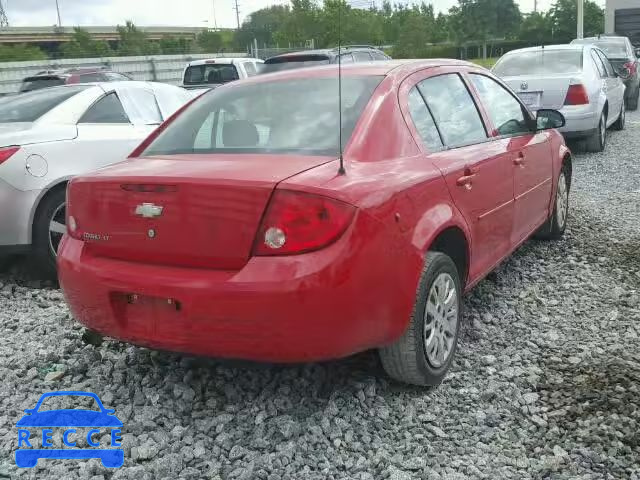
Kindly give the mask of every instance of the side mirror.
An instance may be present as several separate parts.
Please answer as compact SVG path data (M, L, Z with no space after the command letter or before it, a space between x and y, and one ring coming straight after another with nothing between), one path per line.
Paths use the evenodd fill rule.
M631 72L630 69L628 67L622 67L624 68L620 68L617 72L617 74L622 80L626 80L631 76Z
M636 47L635 52L636 57L640 57L640 48L637 48Z
M538 130L543 130L563 127L566 123L564 116L560 112L556 110L546 109L539 109L536 114L536 126Z

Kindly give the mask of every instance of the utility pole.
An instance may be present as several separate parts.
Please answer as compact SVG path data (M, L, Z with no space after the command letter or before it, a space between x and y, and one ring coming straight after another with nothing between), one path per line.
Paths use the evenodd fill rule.
M56 4L57 13L58 21L58 27L62 27L61 22L61 18L59 5L58 0L55 0Z
M534 13L537 13L537 0L534 0L534 10L533 8Z
M9 25L8 17L7 16L3 5L1 0L0 1L0 28L8 27Z
M235 6L237 21L237 28L239 31L240 27L239 12L239 9L238 0L235 0Z
M577 39L582 39L584 35L583 34L583 27L584 15L583 6L584 0L576 0L577 2Z
M217 22L215 10L215 0L212 0L213 18L214 26L214 30L218 31L217 30Z

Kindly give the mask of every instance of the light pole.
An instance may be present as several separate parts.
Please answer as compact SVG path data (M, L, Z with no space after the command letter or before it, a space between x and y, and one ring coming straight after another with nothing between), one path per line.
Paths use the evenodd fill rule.
M213 16L214 28L217 32L217 22L215 8L215 0L212 0L212 6Z
M582 39L584 36L583 32L584 12L583 10L584 6L584 0L576 0L577 2L577 39Z
M59 4L58 0L55 0L56 4L57 15L58 19L58 27L61 27L61 18Z

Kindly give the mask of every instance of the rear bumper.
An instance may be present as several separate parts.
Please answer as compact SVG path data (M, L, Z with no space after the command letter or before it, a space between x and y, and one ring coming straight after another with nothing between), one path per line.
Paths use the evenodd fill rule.
M17 189L0 179L0 249L5 246L10 247L13 249L19 246L31 244L31 216L32 210L40 192L38 190L22 191Z
M392 342L404 332L413 306L421 263L420 258L397 246L384 256L377 238L373 233L368 240L351 234L352 228L336 243L320 251L294 256L272 257L254 257L239 271L221 271L142 264L91 256L85 249L84 242L65 236L58 255L58 267L60 283L75 318L88 327L105 335L148 347L210 356L264 361L293 362L337 358ZM371 234L372 221L358 214L357 222Z
M599 118L599 112L591 105L585 106L566 106L559 110L565 118L566 122L565 126L560 129L560 132L568 138L575 138L588 136L597 130Z

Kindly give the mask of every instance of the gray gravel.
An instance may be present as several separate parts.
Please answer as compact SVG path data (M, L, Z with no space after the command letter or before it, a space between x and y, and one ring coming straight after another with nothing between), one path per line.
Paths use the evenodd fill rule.
M640 158L640 113L629 113L627 131L611 134L606 153L576 155L570 227L563 241L547 243L530 241L468 296L460 349L455 365L443 385L430 391L396 384L386 378L374 353L367 353L332 363L293 366L243 365L152 351L108 340L98 347L83 344L81 328L71 319L59 291L22 275L20 265L9 274L0 274L0 477L122 479L364 479L464 478L566 479L640 478ZM124 421L125 467L114 471L103 469L98 461L41 461L34 470L19 470L13 463L17 419L46 391L53 389L92 390Z

